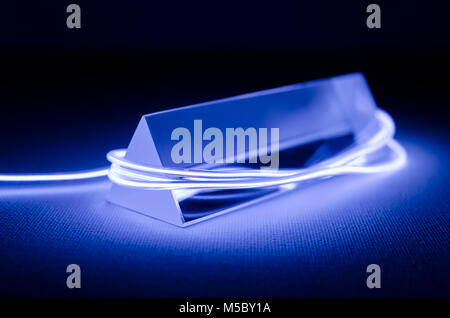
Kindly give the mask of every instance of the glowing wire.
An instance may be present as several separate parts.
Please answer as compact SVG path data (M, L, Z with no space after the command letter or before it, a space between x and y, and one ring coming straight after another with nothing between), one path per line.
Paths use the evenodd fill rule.
M20 175L6 174L0 174L0 181L12 181L21 182L77 180L108 176L111 181L122 186L144 189L157 190L215 189L255 188L285 185L325 177L333 176L348 173L376 173L385 172L397 169L404 165L406 161L406 153L402 146L393 140L396 125L388 114L380 110L375 115L380 127L379 131L367 141L355 146L339 155L307 169L275 170L258 170L245 168L238 170L212 170L160 168L143 165L129 161L125 158L126 150L122 149L110 151L107 155L108 160L112 163L110 168L64 173L46 174L24 174ZM380 164L364 165L367 161L366 157L384 148L389 149L395 158Z
M192 189L225 189L248 188L257 188L282 185L320 178L322 177L333 176L348 173L377 173L391 171L403 166L406 161L406 153L402 147L396 142L392 140L387 145L395 154L395 159L383 164L371 166L356 166L348 165L337 167L333 167L322 169L319 168L308 172L286 177L274 178L272 180L262 181L250 179L246 181L232 181L222 182L214 181L191 182L167 179L167 181L147 181L145 175L141 175L135 179L128 179L129 175L125 174L118 174L115 169L111 169L109 176L110 180L118 184L125 186L144 189L163 190Z
M125 150L118 150L108 153L108 158L112 163L109 178L113 182L124 186L151 190L214 189L258 188L262 187L277 186L347 173L379 173L394 170L404 165L406 161L406 153L400 144L392 139L395 131L395 126L390 116L381 110L375 114L381 129L365 143L353 147L349 150L340 155L307 169L269 171L265 170L255 171L251 169L242 169L238 171L223 171L187 170L151 167L131 162L124 158ZM393 154L395 158L380 164L362 165L367 161L365 157L383 148L389 149Z
M50 181L54 181L77 180L95 178L107 176L109 171L109 167L102 168L91 170L84 170L75 172L61 173L30 174L0 174L0 181L17 182L29 182Z

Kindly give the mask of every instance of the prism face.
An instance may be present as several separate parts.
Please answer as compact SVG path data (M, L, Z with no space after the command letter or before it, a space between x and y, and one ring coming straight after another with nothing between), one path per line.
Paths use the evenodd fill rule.
M126 155L126 159L130 160L130 161L146 165L157 167L163 167L157 150L147 122L143 117L142 117L127 149Z
M176 200L174 199L172 191L166 190L151 191L131 188L115 184L113 184L108 197L109 201L116 204L155 218L162 220L182 227L184 220ZM138 126L128 147L126 155L126 159L137 163L154 167L163 167L161 163L146 121L143 117Z
M184 222L183 216L173 196L172 191L164 190L151 191L139 189L135 189L115 184L113 184L107 199L112 203L160 220L179 226L183 226Z
M196 165L189 163L174 163L171 157L171 150L177 141L171 141L171 132L178 127L184 127L188 129L193 140L195 139L194 120L202 120L203 131L210 127L215 127L225 132L227 128L241 127L245 129L250 127L259 128L279 128L279 139L280 147L288 147L293 144L304 143L350 133L357 133L373 116L376 106L362 74L355 73L328 79L293 85L191 106L157 113L144 116L147 121L162 163L164 167L189 168ZM191 141L191 153L194 154L194 141Z
M261 131L270 131L266 137L267 150L273 150L274 142L278 142L279 168L304 168L328 159L354 145L364 134L364 130L373 119L377 108L363 75L356 73L332 78L288 86L151 114L143 116L129 145L126 155L126 160L153 167L183 169L193 168L213 170L220 168L235 168L244 167L258 169L262 166L262 160L250 163L253 151L257 154L261 143ZM114 184L108 199L114 203L179 226L185 226L240 207L281 193L284 188L278 187L263 189L227 191L216 190L200 191L168 190L145 190L121 186ZM252 149L250 133L246 138L247 143L242 150L246 162L228 161L227 132L229 128L241 128L247 132L254 128L259 142L254 143ZM222 150L223 158L221 162L202 162L204 150L216 138L223 138L216 146L213 153ZM172 150L179 142L183 142L179 156L191 159L175 163ZM215 129L216 134L214 138L205 138L209 129ZM273 133L272 129L278 129L278 140L271 138ZM236 156L240 155L237 144L232 146Z

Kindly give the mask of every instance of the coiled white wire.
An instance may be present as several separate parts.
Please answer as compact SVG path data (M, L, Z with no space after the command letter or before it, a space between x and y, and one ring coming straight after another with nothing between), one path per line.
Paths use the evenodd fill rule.
M381 128L370 140L361 145L356 146L340 155L325 161L315 166L304 169L257 170L248 168L237 170L220 170L180 169L152 167L131 162L125 158L126 149L111 150L106 156L111 163L111 167L74 172L51 174L0 174L0 181L15 181L20 182L78 180L108 176L111 181L122 186L152 190L208 189L226 189L255 188L284 185L318 178L350 173L376 173L394 170L404 165L406 161L406 153L402 146L393 139L395 128L394 122L388 114L378 109L376 116ZM384 147L388 147L393 152L393 158L381 163L364 165L366 157Z
M222 189L255 188L284 185L324 177L348 173L378 173L393 170L402 166L406 160L406 153L402 146L392 139L395 131L395 126L390 116L381 110L376 112L376 117L381 127L377 134L364 144L355 147L350 151L312 167L306 169L284 170L257 170L253 169L229 170L193 170L151 167L128 161L125 157L126 150L114 150L108 153L107 158L112 163L110 171L108 176L112 182L124 186L143 189L160 190L203 189ZM392 159L382 163L369 165L364 165L364 157L384 147L388 147L394 155Z

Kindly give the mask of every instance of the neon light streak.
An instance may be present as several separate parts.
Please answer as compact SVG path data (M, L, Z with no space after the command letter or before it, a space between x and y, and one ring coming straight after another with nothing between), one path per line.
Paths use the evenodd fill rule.
M29 182L52 181L60 181L75 180L88 179L102 177L107 176L109 171L109 167L104 167L106 168L102 168L91 170L85 170L73 172L63 173L55 173L33 174L0 174L0 181L11 182Z
M342 154L307 169L283 170L255 170L246 168L238 170L190 170L167 168L159 168L142 165L125 160L126 150L122 149L110 151L106 156L112 164L110 168L64 173L46 174L0 174L0 181L11 182L57 181L87 179L108 176L111 181L124 186L143 189L156 190L218 189L254 188L286 185L319 178L351 173L358 173L362 174L388 172L402 167L406 162L406 153L402 146L393 139L395 128L394 122L388 114L380 110L376 114L380 129L375 135L363 144L355 146ZM367 164L366 156L385 147L392 152L393 158L377 164Z

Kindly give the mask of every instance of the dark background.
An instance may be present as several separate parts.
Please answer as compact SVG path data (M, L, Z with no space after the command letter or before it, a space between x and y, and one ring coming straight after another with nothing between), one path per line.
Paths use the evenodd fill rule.
M66 24L66 1L44 2L18 2L2 3L0 54L0 91L2 147L8 154L0 157L1 171L56 171L96 167L106 164L105 153L110 149L126 146L141 115L155 111L323 77L356 71L364 72L380 106L396 115L420 117L422 121L435 125L436 120L447 131L445 120L448 116L448 85L450 41L448 17L449 7L445 2L379 1L382 13L382 29L366 28L366 7L371 2L299 1L250 2L246 1L213 2L209 1L145 1L139 2L77 1L81 8L82 29L67 29Z
M105 154L112 149L126 147L141 116L156 111L319 78L357 71L365 74L378 104L394 117L401 139L417 157L410 156L412 170L402 173L403 182L398 180L368 192L355 210L338 204L328 206L343 216L326 215L334 224L321 220L314 221L289 211L264 223L252 219L257 213L211 221L211 228L199 226L187 233L158 222L147 224L133 214L124 216L119 208L109 208L107 217L99 206L105 201L94 194L53 198L47 195L45 204L34 198L19 197L3 201L1 206L2 295L28 296L91 295L130 296L373 296L364 286L356 288L365 278L365 272L352 276L370 262L382 261L394 267L386 274L392 283L375 296L448 296L448 190L449 83L450 61L449 5L443 1L373 1L381 6L382 29L367 29L366 8L372 1L138 1L73 1L81 6L81 29L67 29L66 22L68 1L4 1L0 6L0 131L2 151L0 166L2 172L35 172L83 169L107 165ZM64 287L66 263L78 262L90 269L87 287L74 293ZM176 272L183 261L190 270L189 274ZM301 275L307 289L298 289L297 274ZM305 255L307 268L294 262ZM436 157L436 170L424 166ZM405 188L400 196L388 188ZM408 182L414 185L414 191L405 189ZM70 206L83 206L80 211L73 211ZM27 270L27 264L35 264L32 271ZM251 250L244 242L255 243ZM199 247L185 248L190 242ZM422 149L431 156L420 156ZM254 228L244 222L250 218Z

